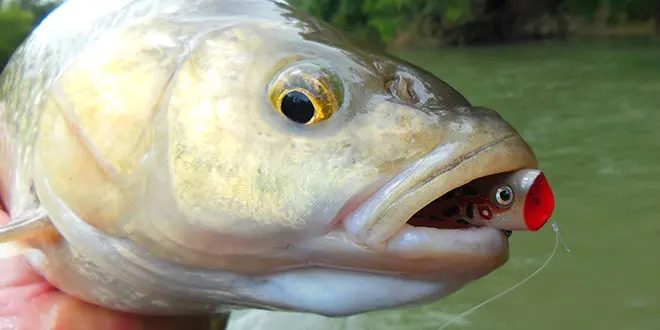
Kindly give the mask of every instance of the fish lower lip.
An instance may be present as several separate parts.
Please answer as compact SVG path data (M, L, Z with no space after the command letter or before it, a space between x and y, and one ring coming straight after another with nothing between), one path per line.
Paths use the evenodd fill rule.
M508 246L506 237L500 230L489 227L470 227L458 229L441 229L426 227L418 227L406 225L401 230L388 240L381 252L389 253L403 259L431 259L447 261L451 259L458 259L470 257L483 258L487 259L505 252Z
M473 150L465 150L448 162L447 155L454 151L444 145L435 151L441 155L434 159L437 155L432 153L412 165L384 184L374 193L354 208L342 221L344 229L353 236L356 242L375 250L386 250L390 240L404 229L413 215L433 201L454 189L480 177L537 166L536 158L527 144L518 135L509 135L492 141ZM502 239L507 238L512 234L498 230ZM430 228L437 230L445 230L441 228ZM479 236L473 236L476 240Z

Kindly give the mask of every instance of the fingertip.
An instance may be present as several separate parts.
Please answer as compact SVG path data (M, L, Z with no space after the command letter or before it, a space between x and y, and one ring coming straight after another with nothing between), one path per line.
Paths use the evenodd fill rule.
M11 258L0 258L0 288L17 287L43 282L43 277L32 270L23 257L13 257Z

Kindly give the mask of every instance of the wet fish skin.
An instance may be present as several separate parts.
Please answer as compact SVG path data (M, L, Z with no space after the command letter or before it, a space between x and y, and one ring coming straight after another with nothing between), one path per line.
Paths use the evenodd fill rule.
M507 260L508 245L502 232L485 228L468 232L406 227L405 222L412 214L443 193L481 176L537 166L535 155L514 129L493 110L473 106L448 84L425 71L399 59L365 49L326 24L317 21L279 1L257 0L142 0L101 3L88 0L69 0L45 20L13 57L0 79L2 144L0 148L0 192L12 217L43 206L60 235L26 239L28 261L58 288L86 300L115 309L154 314L212 313L240 307L303 311L338 316L437 300L493 271ZM277 110L268 94L277 76L288 69L311 67L322 68L336 85L321 85L339 99L340 106L325 120L307 126L294 123Z

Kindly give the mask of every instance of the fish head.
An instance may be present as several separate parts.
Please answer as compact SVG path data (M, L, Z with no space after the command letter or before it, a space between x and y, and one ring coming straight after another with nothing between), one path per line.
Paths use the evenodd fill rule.
M344 315L437 300L486 275L506 262L508 255L507 237L499 230L487 227L458 229L412 226L407 220L440 196L477 178L538 166L534 153L517 132L495 110L471 105L459 92L433 74L400 59L368 49L329 26L280 3L261 1L261 11L252 17L221 21L169 19L166 14L106 33L77 57L62 74L46 101L37 151L41 170L51 192L89 224L111 236L129 240L158 258L194 269L220 270L241 278L244 286L224 289L269 306L328 315Z

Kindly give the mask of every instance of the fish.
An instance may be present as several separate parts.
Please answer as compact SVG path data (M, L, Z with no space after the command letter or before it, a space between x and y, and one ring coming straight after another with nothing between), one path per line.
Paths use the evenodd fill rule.
M507 232L495 227L468 225L464 228L443 228L439 225L416 226L411 217L442 196L480 178L540 167L532 147L499 113L489 107L473 105L448 82L411 63L368 45L280 0L68 0L50 14L14 53L0 77L0 195L12 222L0 230L0 242L20 246L27 262L57 289L95 305L133 313L160 315L214 314L246 308L307 313L336 317L423 304L443 299L505 265L509 255Z

